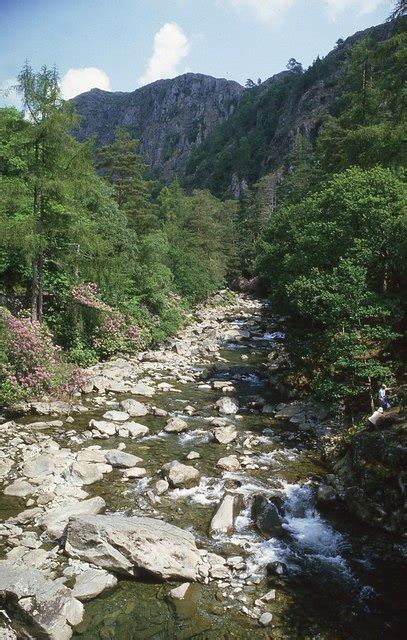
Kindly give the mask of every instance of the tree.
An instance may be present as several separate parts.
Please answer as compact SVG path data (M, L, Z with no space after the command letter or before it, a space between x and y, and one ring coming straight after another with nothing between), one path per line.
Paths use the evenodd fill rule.
M248 78L245 84L245 88L250 89L252 89L256 87L256 84L252 79Z
M395 367L388 355L389 349L396 336L395 328L402 315L405 304L407 248L404 238L407 225L405 183L388 169L377 167L368 171L353 168L334 176L313 194L292 205L281 207L273 214L272 223L264 234L257 265L258 271L270 284L270 294L274 307L291 316L292 351L297 354L296 363L306 374L315 393L325 401L334 402L345 399L349 409L355 400L362 400L372 389L372 384L384 377L391 378Z
M303 68L301 63L299 62L294 58L290 58L286 66L287 69L292 72L300 74L303 73Z
M132 138L130 134L126 129L118 128L115 134L115 139L113 143L103 147L97 151L97 161L98 167L104 177L113 185L118 206L128 215L129 224L140 236L153 229L157 228L157 221L154 208L151 201L151 185L146 179L146 167L142 162L137 152L139 147L139 141Z
M30 212L23 218L14 219L30 228L29 237L30 251L32 258L31 314L33 321L41 321L43 316L43 276L45 259L52 259L52 253L56 251L59 236L67 240L71 231L77 226L77 214L71 208L73 193L70 187L75 175L80 176L82 172L81 167L85 145L81 145L72 138L70 132L75 122L75 118L71 109L65 106L61 98L56 69L50 69L44 66L40 72L36 72L26 63L18 77L18 86L27 120L25 131L26 138L22 150L25 166L24 176L26 188L30 194Z

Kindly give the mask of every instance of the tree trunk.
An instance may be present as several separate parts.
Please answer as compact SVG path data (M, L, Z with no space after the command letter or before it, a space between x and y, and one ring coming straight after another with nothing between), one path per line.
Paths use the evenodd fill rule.
M31 296L31 320L34 322L41 322L43 313L43 299L42 276L42 254L38 254L34 257L33 264L32 295Z

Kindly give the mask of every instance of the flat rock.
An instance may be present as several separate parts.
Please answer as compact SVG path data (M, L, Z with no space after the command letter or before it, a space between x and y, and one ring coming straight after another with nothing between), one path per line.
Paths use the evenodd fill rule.
M143 477L146 476L146 469L141 467L131 467L133 468L128 468L124 470L123 475L123 477L131 479L138 479Z
M70 519L67 530L65 549L68 554L97 566L130 576L143 577L149 576L163 580L198 580L198 570L201 558L192 534L168 523L150 518L107 515L86 515Z
M91 429L95 429L101 433L110 436L115 435L116 431L116 425L110 422L102 420L97 420L93 419L89 422L89 426Z
M97 514L105 508L106 504L103 498L99 497L94 497L84 501L78 501L73 504L55 507L46 513L40 524L47 532L51 537L56 539L61 537L68 522L71 517L83 514Z
M138 383L132 387L130 392L134 395L138 395L147 397L151 398L155 393L155 389L152 387L144 383Z
M4 489L4 494L12 496L25 497L32 494L36 492L38 488L37 487L22 479L18 479L9 485Z
M117 583L117 578L113 575L102 569L89 569L77 575L73 589L72 595L79 600L84 601L91 600L107 589L114 587Z
M172 589L168 594L170 598L175 599L184 599L190 586L191 586L191 583L187 582L186 582L177 587Z
M124 400L120 403L125 412L131 417L141 417L147 415L149 409L145 405L134 399L131 398Z
M105 455L106 451L102 449L96 449L88 448L83 450L82 450L77 453L77 460L82 462L105 463L106 459Z
M119 468L127 468L136 467L136 465L142 461L142 458L138 457L134 455L123 451L115 450L106 450L105 453L106 460L112 467Z
M104 474L110 471L111 467L109 465L102 463L93 463L82 461L74 461L63 474L63 477L71 484L77 486L88 485L101 480Z
M129 419L130 415L130 414L125 411L109 410L103 416L104 419L109 421L110 420L116 422L124 422Z
M18 637L31 638L35 637L51 640L68 640L72 635L72 626L77 625L81 622L83 615L83 605L72 595L72 591L59 582L46 579L42 573L36 569L25 567L13 566L3 560L0 564L0 597L2 601L2 607L9 610L11 621L18 619Z
M53 474L59 474L69 466L70 462L73 458L73 454L67 450L59 450L52 453L42 454L26 462L23 468L23 474L29 478L33 478L44 477Z
M189 465L185 465L177 461L173 461L163 466L163 472L171 487L183 487L187 488L199 484L200 478L200 474L198 470Z

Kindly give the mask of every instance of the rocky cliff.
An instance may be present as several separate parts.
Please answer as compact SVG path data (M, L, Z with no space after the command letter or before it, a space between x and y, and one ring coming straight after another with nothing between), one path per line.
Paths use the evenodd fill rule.
M140 153L144 162L150 166L153 173L165 181L169 181L183 174L192 150L202 142L217 126L234 112L244 92L244 88L236 82L219 79L200 74L188 73L172 79L158 81L129 93L104 91L95 89L77 96L73 101L75 108L81 119L77 137L82 141L94 136L97 146L109 143L113 140L115 128L119 126L127 128L135 137L140 139Z

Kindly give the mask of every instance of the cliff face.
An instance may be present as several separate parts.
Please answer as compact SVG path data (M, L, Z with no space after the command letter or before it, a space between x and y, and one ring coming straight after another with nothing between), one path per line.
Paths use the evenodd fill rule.
M355 34L340 43L323 59L318 58L311 67L302 73L296 69L279 73L257 86L247 90L235 82L199 74L188 73L173 79L158 81L130 93L108 92L95 89L74 98L73 103L82 120L76 135L81 141L95 136L97 146L112 142L116 126L126 127L134 137L140 139L140 154L154 176L165 182L178 178L188 187L208 187L215 195L240 197L246 189L263 175L281 169L297 132L311 139L316 135L325 115L342 92L342 79L348 54L353 45L365 37L380 41L390 37L394 25L390 22Z
M73 99L76 111L81 118L80 125L76 135L82 141L95 136L97 146L109 143L113 140L115 128L119 126L127 128L135 137L140 139L140 154L144 162L150 166L153 173L166 182L183 175L192 150L202 142L217 126L234 112L244 92L244 88L236 82L218 79L200 74L188 73L173 79L158 81L129 93L103 91L96 88Z

